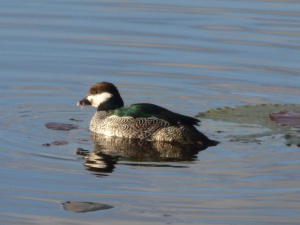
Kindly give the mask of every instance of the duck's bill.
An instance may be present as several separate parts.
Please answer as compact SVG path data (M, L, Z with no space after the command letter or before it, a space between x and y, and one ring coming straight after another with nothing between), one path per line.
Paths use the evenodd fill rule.
M77 103L77 106L82 106L91 105L91 102L86 98L83 99Z

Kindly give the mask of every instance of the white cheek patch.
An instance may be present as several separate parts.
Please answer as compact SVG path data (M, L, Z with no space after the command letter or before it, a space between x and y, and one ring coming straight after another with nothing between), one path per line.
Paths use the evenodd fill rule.
M113 95L107 92L104 92L100 94L92 95L88 96L87 99L91 102L92 106L97 107L101 104L105 102L113 96Z

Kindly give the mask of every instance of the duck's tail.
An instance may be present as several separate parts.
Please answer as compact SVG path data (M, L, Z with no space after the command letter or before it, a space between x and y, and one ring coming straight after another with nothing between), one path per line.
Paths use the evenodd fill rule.
M215 146L219 144L220 142L213 140L208 139L207 143L205 144L208 146Z
M200 144L201 145L206 147L215 146L219 144L219 142L218 141L209 139L209 138L199 131L198 132L196 136L196 143Z

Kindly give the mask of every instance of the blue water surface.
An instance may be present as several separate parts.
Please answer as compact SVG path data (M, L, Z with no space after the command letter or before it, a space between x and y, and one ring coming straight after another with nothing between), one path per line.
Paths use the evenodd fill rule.
M299 104L300 68L299 60L300 38L300 4L295 1L254 1L250 0L186 1L122 1L64 0L56 1L18 0L6 1L0 0L0 45L0 96L1 100L0 119L0 181L0 224L9 224L190 224L297 224L299 220L299 150L297 146L287 147L280 135L259 144L234 142L217 132L223 129L212 121L202 120L202 125L199 129L211 138L221 141L220 145L203 150L189 160L177 161L136 161L131 158L116 158L113 170L101 173L88 169L87 162L93 155L85 156L76 154L78 147L92 153L94 147L87 128L95 109L91 107L77 108L76 103L84 97L92 84L103 81L112 82L117 86L126 104L141 102L151 102L182 114L191 116L218 107L264 103ZM84 213L76 213L64 210L62 204L67 201L93 202L111 205L113 209ZM78 125L81 129L66 131L48 130L44 125L49 122L69 123ZM42 145L55 141L67 141L68 145Z

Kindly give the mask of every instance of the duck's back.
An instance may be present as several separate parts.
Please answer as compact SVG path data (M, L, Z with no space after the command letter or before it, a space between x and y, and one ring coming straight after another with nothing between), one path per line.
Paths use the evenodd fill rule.
M171 126L167 121L166 121L153 117L144 118L140 117L139 118L135 118L131 116L121 116L113 115L113 111L97 111L93 117L90 124L90 130L96 133L102 134L110 136L114 136L128 138L135 138L152 140L152 135L157 131L165 127Z

